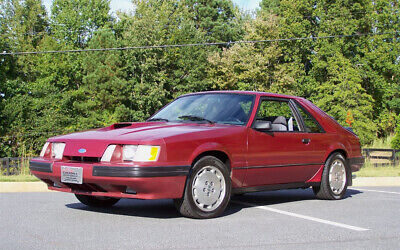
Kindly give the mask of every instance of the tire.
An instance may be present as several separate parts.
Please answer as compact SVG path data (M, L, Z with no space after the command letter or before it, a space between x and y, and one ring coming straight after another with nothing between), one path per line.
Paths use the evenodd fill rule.
M84 195L75 194L76 198L82 203L88 206L93 207L103 208L110 207L117 203L120 199L108 197L98 197L94 196Z
M230 200L231 192L231 182L229 170L224 163L217 158L212 156L205 156L196 162L187 180L184 193L183 198L174 200L174 203L177 209L183 216L192 218L203 219L216 217L222 214L226 208Z
M317 198L327 200L338 200L343 198L346 192L348 185L348 173L349 169L347 165L346 166L346 161L343 155L339 153L335 153L329 156L325 164L321 180L320 186L314 186L313 191Z

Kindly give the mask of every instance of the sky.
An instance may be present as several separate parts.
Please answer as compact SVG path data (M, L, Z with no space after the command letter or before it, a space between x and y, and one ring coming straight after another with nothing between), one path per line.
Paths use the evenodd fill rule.
M133 5L131 1L132 0L111 0L111 5L110 3L111 11L115 13L117 10L127 12L129 12L133 10ZM234 0L232 1L242 9L246 11L251 11L256 9L259 5L260 0ZM51 6L52 0L43 0L43 2L48 12L49 12Z

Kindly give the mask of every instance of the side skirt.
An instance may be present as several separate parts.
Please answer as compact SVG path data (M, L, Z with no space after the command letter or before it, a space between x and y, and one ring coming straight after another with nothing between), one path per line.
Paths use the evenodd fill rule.
M250 187L244 187L231 189L233 194L238 194L254 192L267 191L272 191L284 189L291 189L304 188L308 188L312 186L318 186L321 184L318 182L313 182L305 183L302 182L298 183L278 184Z

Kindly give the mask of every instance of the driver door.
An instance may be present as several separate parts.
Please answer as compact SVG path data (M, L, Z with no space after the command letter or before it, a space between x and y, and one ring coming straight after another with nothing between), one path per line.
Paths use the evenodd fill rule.
M291 183L304 182L312 177L322 164L317 162L320 157L314 153L314 147L308 133L304 131L294 105L289 99L283 98L269 98L265 97L260 99L255 120L271 121L272 125L270 130L262 131L255 130L254 128L248 128L248 139L247 170L245 180L243 184L244 187L261 186L277 184L286 184Z

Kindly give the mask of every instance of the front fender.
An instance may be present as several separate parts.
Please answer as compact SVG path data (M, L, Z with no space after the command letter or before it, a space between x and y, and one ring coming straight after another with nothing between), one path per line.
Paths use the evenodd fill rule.
M197 157L203 153L207 152L208 151L219 151L224 153L229 157L227 158L231 159L231 155L227 149L221 144L216 142L208 142L210 143L205 143L198 146L192 153L190 157L190 162L193 163L193 162L196 158Z

